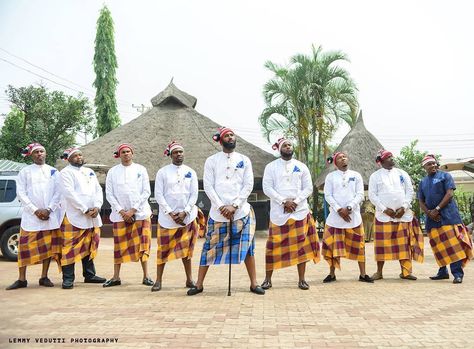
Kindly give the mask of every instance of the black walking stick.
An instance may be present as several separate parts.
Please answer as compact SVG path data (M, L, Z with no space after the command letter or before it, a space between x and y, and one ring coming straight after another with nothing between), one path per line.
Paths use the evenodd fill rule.
M231 296L231 275L232 255L232 236L233 222L232 217L229 221L228 229L229 233L229 252L230 256L229 261L229 270L228 289L228 296Z

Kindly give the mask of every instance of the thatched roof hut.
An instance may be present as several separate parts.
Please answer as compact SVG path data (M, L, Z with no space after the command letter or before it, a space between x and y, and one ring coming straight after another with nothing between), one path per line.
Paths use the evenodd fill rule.
M381 144L366 128L363 121L362 112L360 112L355 125L343 139L335 151L342 151L348 154L349 160L349 168L358 172L361 174L363 179L365 188L367 188L370 175L379 168L375 161L375 158L378 151L384 147ZM316 179L315 186L321 189L324 187L324 182L327 174L334 170L334 165L330 163Z
M185 151L185 163L197 172L199 179L202 179L204 163L207 157L221 150L220 145L212 140L212 136L220 125L194 110L198 99L178 89L171 81L166 88L151 100L153 107L135 119L113 130L99 138L81 147L87 164L98 172L99 179L102 184L105 180L105 174L108 169L118 163L117 159L113 158L113 153L117 145L124 142L132 144L135 149L134 161L146 167L152 182L158 169L170 163L170 159L162 154L169 141L175 140L183 144ZM274 159L273 155L261 149L238 137L236 150L248 156L252 162L256 184L262 178L265 165Z

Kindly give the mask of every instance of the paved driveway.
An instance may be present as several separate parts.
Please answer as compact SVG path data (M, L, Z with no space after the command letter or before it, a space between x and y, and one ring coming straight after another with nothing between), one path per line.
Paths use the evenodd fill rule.
M316 265L308 263L307 280L312 288L308 291L298 290L296 267L275 271L272 288L264 297L249 293L249 282L243 265L233 268L233 295L227 296L227 266L210 267L203 294L192 297L186 296L184 272L180 261L171 262L166 266L162 291L152 294L149 287L141 285L141 267L136 263L122 265L122 286L104 289L100 285L84 284L79 276L74 290L61 290L57 268L51 268L51 277L56 287L49 289L37 286L41 267L35 266L28 269L29 288L13 291L3 291L17 276L16 264L0 260L0 296L2 308L0 314L0 348L81 348L86 347L129 348L250 348L261 347L302 348L375 348L392 347L401 348L416 347L463 348L474 347L474 298L472 265L468 266L464 283L460 285L452 285L452 280L432 281L427 278L437 270L428 242L425 240L425 264L414 264L414 273L420 278L416 281L398 279L399 267L397 262L386 262L384 279L373 284L365 284L357 281L357 263L343 259L343 271L337 274L338 281L332 284L321 284L328 268L325 260ZM96 263L98 274L107 277L112 275L113 240L104 238L101 242ZM263 281L265 239L258 237L256 254L259 281ZM374 273L373 244L366 244L369 274ZM151 271L155 272L155 252L150 259ZM195 256L199 256L203 240L199 240ZM193 258L195 276L199 258ZM154 253L157 240L152 240ZM76 274L81 275L81 269L76 267Z

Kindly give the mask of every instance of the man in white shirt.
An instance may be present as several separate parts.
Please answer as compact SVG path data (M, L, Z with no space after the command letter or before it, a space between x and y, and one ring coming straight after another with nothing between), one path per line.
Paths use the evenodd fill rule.
M375 221L375 238L374 242L375 256L377 263L377 271L372 277L375 281L383 278L383 268L385 260L399 260L401 268L400 278L410 280L418 279L412 274L412 259L422 263L424 257L423 250L424 242L421 230L411 208L414 192L411 179L405 171L396 167L392 153L386 150L380 150L375 161L382 167L371 175L369 181L369 198L376 208Z
M204 229L205 224L204 217L195 204L198 198L198 181L196 173L193 169L183 164L184 160L184 149L181 144L173 141L167 147L164 154L172 159L172 164L163 167L157 172L155 182L155 198L159 206L159 212L157 232L157 278L155 284L152 288L152 292L161 290L162 284L162 277L166 262L180 258L183 264L186 276L186 287L191 288L195 286L192 276L191 260L200 229Z
M17 189L17 195L23 206L20 231L18 260L19 272L19 279L5 289L9 290L27 287L26 272L27 266L42 263L42 273L39 282L40 286L51 287L55 286L48 277L48 272L51 258L59 246L60 209L59 210L60 193L57 185L58 171L45 163L46 151L40 143L30 143L22 152L22 156L31 156L33 163L23 168L18 174Z
M110 219L113 224L114 246L114 276L104 283L102 287L109 287L121 285L120 272L122 263L141 261L143 273L142 285L152 286L153 282L150 278L148 272L148 258L150 253L151 239L151 210L148 200L151 194L149 178L146 168L133 162L134 149L130 144L124 143L119 145L114 153L114 158L120 158L121 163L113 167L108 171L106 179L106 197L111 206L111 212Z
M293 158L293 146L291 141L281 137L272 147L280 152L281 158L273 161L266 166L262 183L264 192L270 199L270 222L268 239L266 245L266 276L261 286L264 290L272 287L271 278L274 270L291 266L296 264L299 278L298 287L303 290L309 290L309 285L305 279L306 261L313 260L316 264L319 260L319 240L315 221L310 212L307 199L313 193L313 185L308 167L303 163Z
M188 290L187 295L194 295L202 292L204 279L210 264L239 264L244 260L250 280L250 292L262 295L266 292L257 284L254 254L255 242L254 236L255 230L255 215L247 199L253 188L253 175L252 166L249 158L234 151L236 144L236 137L230 128L220 127L218 133L213 136L213 141L220 142L223 151L213 155L206 159L203 179L205 191L211 202L211 208L209 214L208 229L202 251L197 283L195 287Z
M360 209L360 205L364 198L364 186L362 177L358 172L348 169L348 155L342 152L336 152L332 157L328 158L328 163L334 163L336 170L326 175L324 190L325 199L329 205L329 214L326 220L322 249L322 254L324 258L328 263L330 267L330 274L322 281L325 283L336 281L335 269L341 269L340 264L340 258L346 258L358 261L360 273L359 277L359 281L364 282L373 283L373 279L366 274L365 267L365 248L364 231Z
M75 277L75 262L82 261L84 283L104 283L107 279L96 276L95 267L93 261L96 255L100 237L100 229L102 222L99 212L103 202L103 196L101 187L93 170L83 166L84 162L82 152L77 148L69 148L63 154L62 159L67 160L70 164L60 172L60 186L62 194L62 205L65 212L61 228L62 247L60 258L63 275L62 289L72 289Z

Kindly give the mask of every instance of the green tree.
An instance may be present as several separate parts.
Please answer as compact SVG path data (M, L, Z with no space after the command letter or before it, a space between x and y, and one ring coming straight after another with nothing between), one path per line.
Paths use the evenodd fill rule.
M32 86L16 88L9 85L5 93L13 106L5 121L1 130L0 143L0 157L16 161L24 162L29 161L21 156L20 152L28 143L38 142L45 146L47 153L47 164L54 165L64 149L76 143L75 139L78 132L93 132L93 118L90 104L87 98L81 95L77 97L69 96L60 91L49 91L43 86L36 87Z
M121 125L121 121L117 109L116 95L115 97L117 83L116 74L117 62L115 53L114 38L114 26L112 17L110 12L105 5L101 10L99 18L97 22L97 29L95 41L95 51L93 63L96 78L93 84L96 89L96 95L94 101L96 109L97 129L98 136L101 136L115 128Z
M264 85L263 93L266 106L259 119L264 135L269 139L272 134L282 134L296 139L295 152L298 159L306 163L312 171L313 182L323 167L323 160L328 144L341 121L345 122L352 127L355 123L358 107L355 84L345 69L338 64L349 60L346 55L338 51L323 52L322 48L313 46L311 55L298 54L292 57L287 68L268 61L265 65L275 76ZM313 211L317 204L317 192L313 196Z

